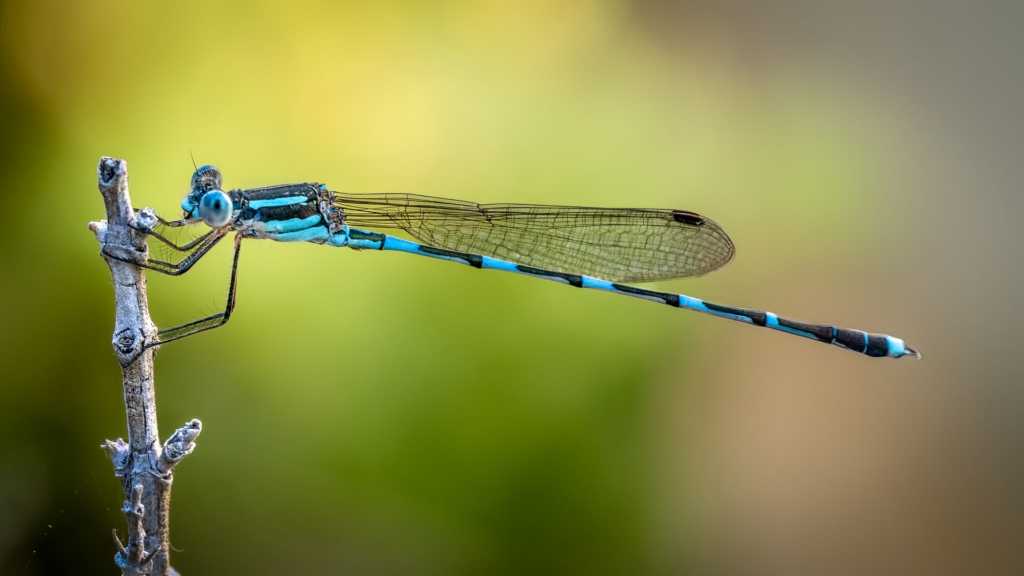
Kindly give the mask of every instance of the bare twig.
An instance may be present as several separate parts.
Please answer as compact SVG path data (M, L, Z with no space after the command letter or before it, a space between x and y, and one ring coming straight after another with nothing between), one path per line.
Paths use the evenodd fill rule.
M128 547L124 546L115 533L114 537L118 550L114 560L125 575L176 575L169 563L169 505L174 466L194 449L194 442L201 430L201 422L193 419L161 445L157 425L153 371L154 349L144 347L157 339L157 330L149 315L145 270L128 262L144 263L148 256L146 238L132 227L136 219L129 197L127 165L123 160L103 156L98 165L99 187L105 203L107 220L88 224L99 242L112 276L115 295L116 311L113 346L122 367L122 378L128 425L128 442L107 440L103 447L110 457L127 498L123 510L128 520ZM145 210L140 213L139 219L151 218L151 211Z

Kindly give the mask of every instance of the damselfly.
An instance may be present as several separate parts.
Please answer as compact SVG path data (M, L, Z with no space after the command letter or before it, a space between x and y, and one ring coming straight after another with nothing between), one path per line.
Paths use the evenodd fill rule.
M317 183L289 184L223 192L221 172L208 164L195 170L191 182L191 191L182 202L184 214L181 220L167 221L156 217L138 228L182 255L176 262L152 259L140 265L171 276L183 274L228 234L234 233L234 250L227 304L223 312L160 331L157 341L145 344L146 349L226 324L235 308L237 268L243 239L264 239L282 242L304 242L363 250L396 251L561 282L574 287L595 289L644 299L812 339L872 357L921 356L897 337L830 326L793 321L767 312L715 304L684 295L649 290L626 284L704 275L725 265L735 254L731 239L714 221L692 212L666 209L618 209L515 204L485 204L408 194L342 194ZM179 247L159 231L203 222L211 229L193 241ZM372 229L402 230L420 242L387 235Z

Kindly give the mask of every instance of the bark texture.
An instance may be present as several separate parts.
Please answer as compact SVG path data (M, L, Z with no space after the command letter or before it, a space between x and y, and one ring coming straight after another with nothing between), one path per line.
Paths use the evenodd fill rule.
M107 220L88 224L97 239L112 276L116 307L113 346L122 367L122 379L127 420L128 440L106 441L104 446L114 466L116 477L121 481L126 498L123 510L128 521L127 545L122 544L115 531L114 536L118 551L114 559L124 575L176 575L169 562L169 505L175 465L194 449L194 442L202 428L200 420L192 420L176 431L164 444L160 443L157 423L153 363L155 348L144 349L145 344L157 340L157 330L149 315L145 269L132 263L144 264L149 255L145 235L132 227L146 229L156 220L148 209L135 214L129 197L127 164L121 159L102 157L98 167L99 188L106 208Z

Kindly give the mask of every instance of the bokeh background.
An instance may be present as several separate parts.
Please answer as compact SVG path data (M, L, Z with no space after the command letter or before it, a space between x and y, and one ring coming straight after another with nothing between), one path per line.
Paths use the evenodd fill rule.
M716 301L900 336L924 352L923 361L873 360L799 339L629 299L396 254L360 253L310 245L247 244L242 255L238 311L226 328L164 347L157 360L158 415L165 436L193 416L205 424L197 449L177 471L172 511L173 565L184 574L1004 574L1024 572L1024 364L1020 361L1024 67L1024 4L1005 2L620 1L427 2L65 2L21 0L0 3L0 198L0 572L7 574L116 574L110 528L124 532L120 490L99 444L126 434L118 366L110 346L113 311L109 275L86 223L104 217L94 169L101 154L127 159L134 203L176 216L195 161L220 166L230 187L313 180L351 192L403 191L476 200L686 208L715 218L738 244L737 259L713 276L656 286ZM149 277L153 317L164 326L217 309L225 296L230 249L223 245L184 278Z

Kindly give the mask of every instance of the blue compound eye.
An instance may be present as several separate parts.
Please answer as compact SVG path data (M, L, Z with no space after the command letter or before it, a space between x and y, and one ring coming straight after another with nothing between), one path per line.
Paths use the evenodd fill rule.
M204 222L213 228L219 228L227 224L230 220L233 210L233 205L228 195L220 190L212 190L204 194L199 204L199 208L200 216Z

